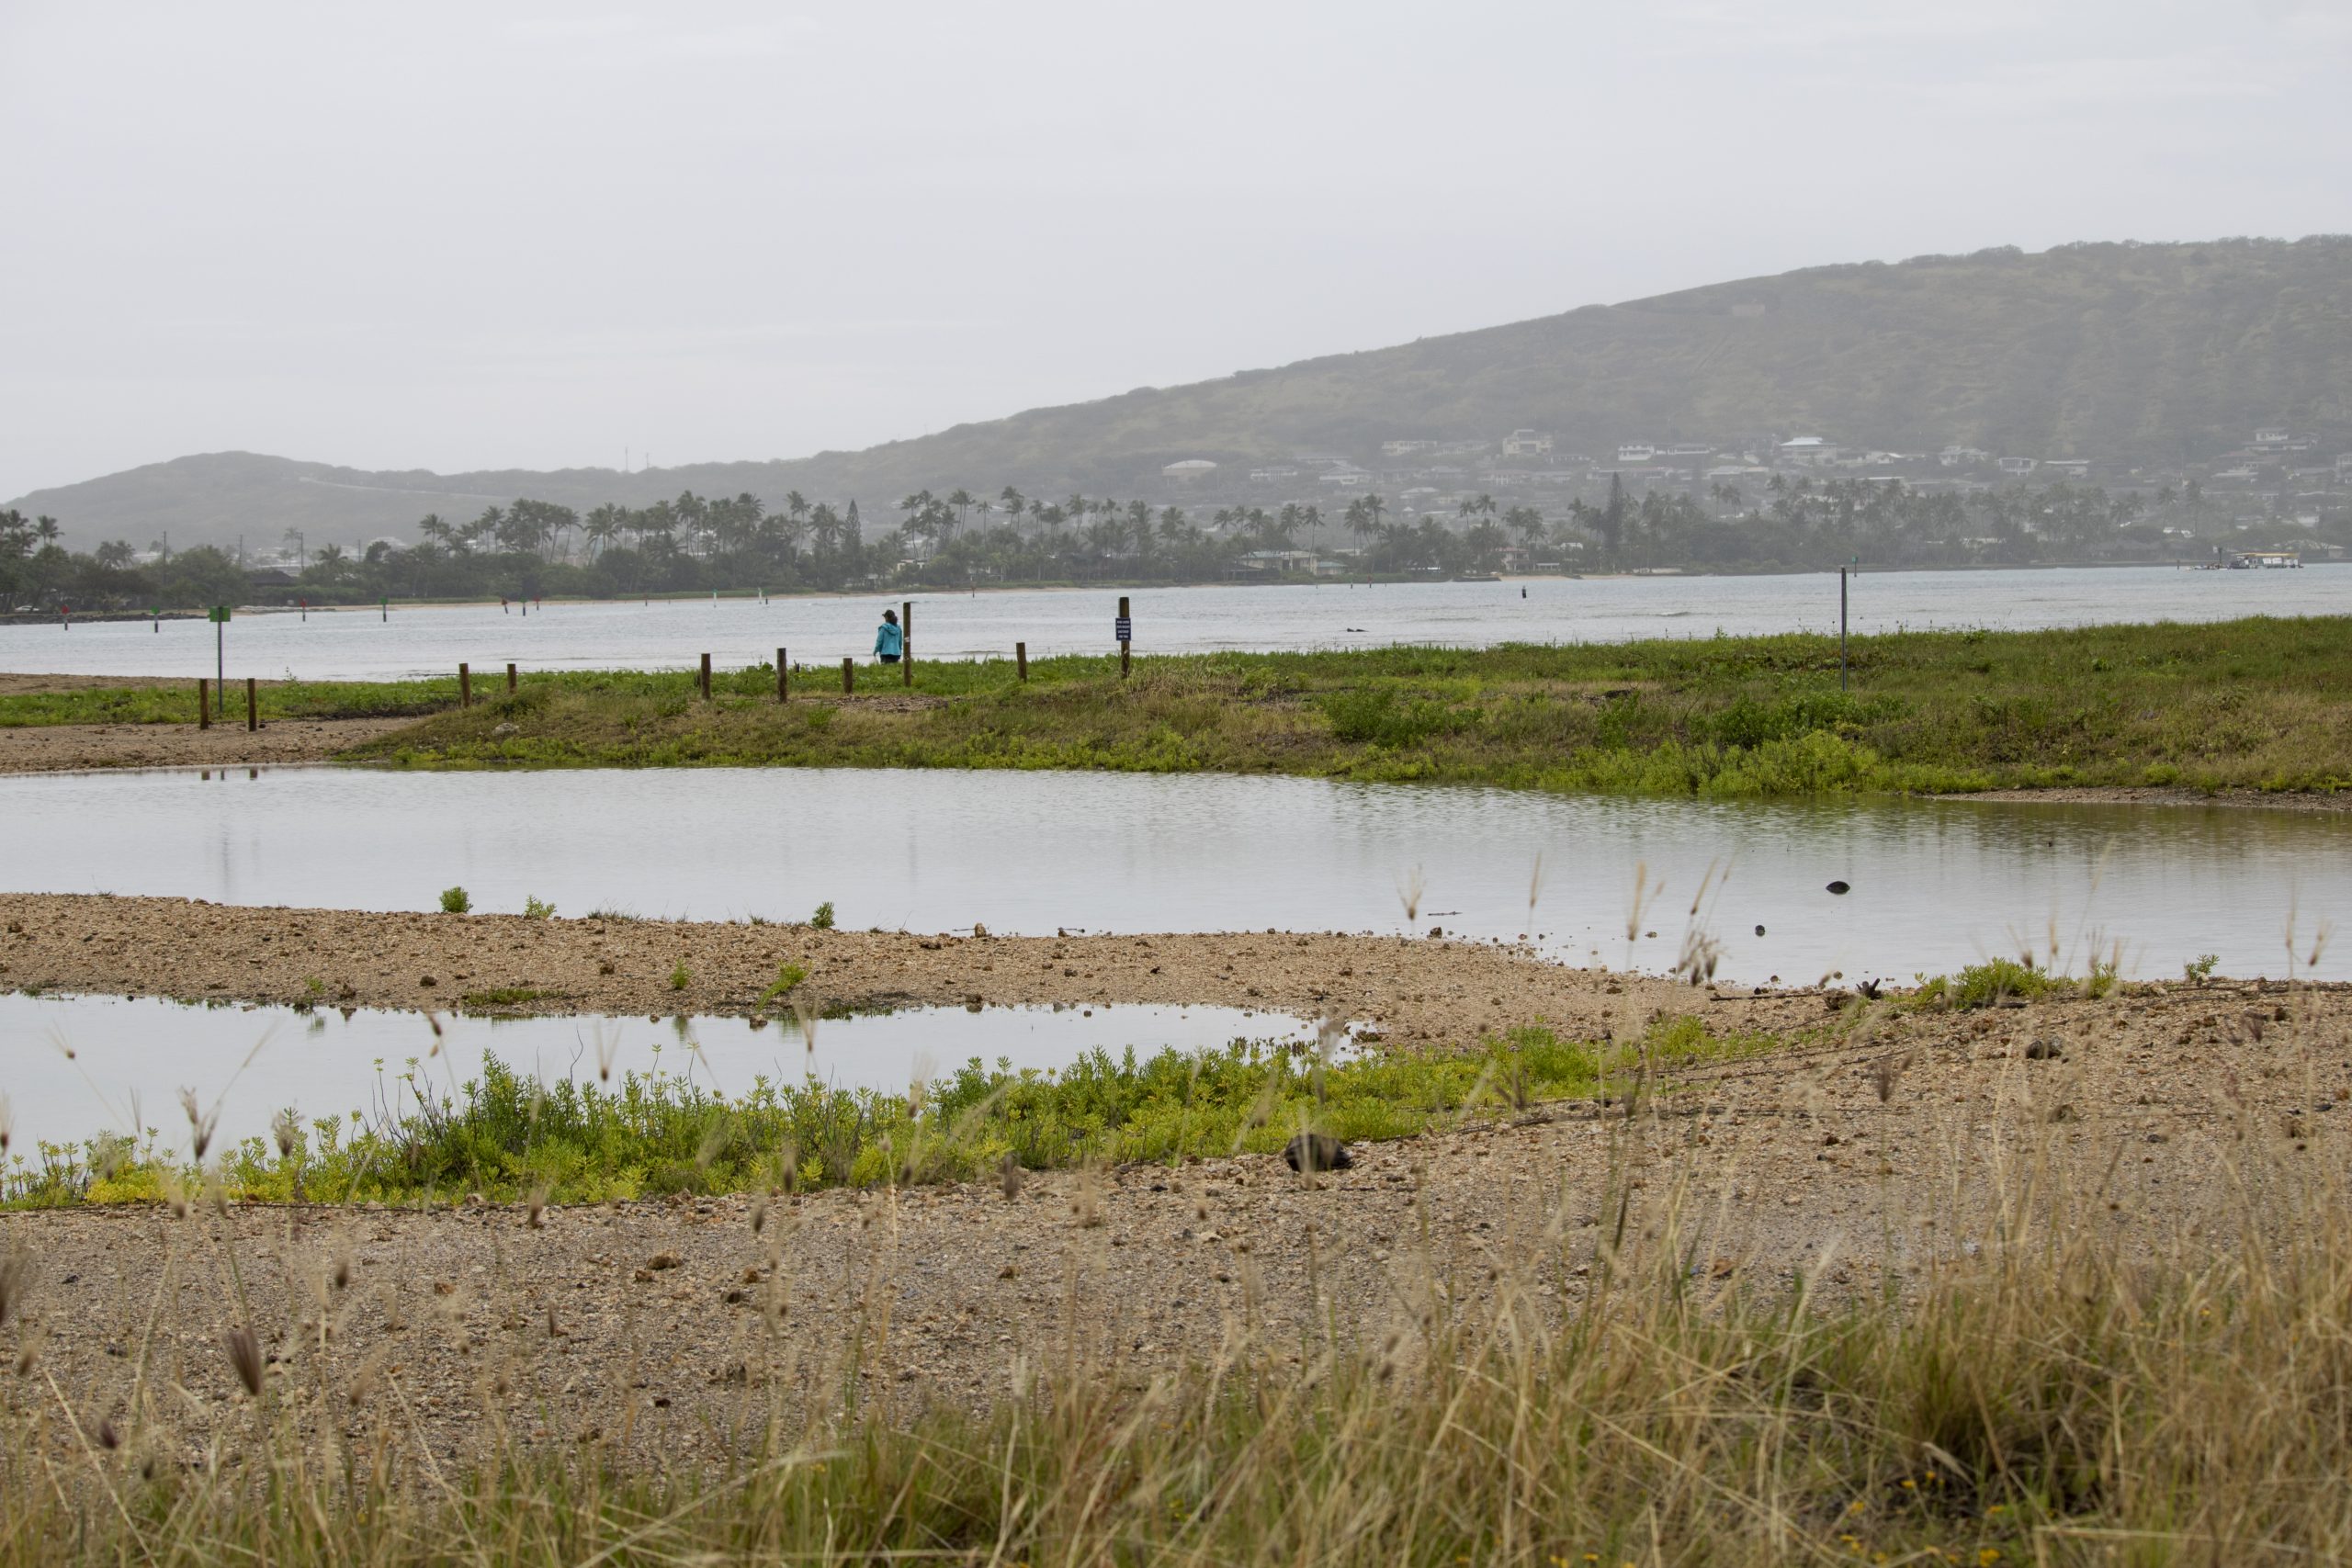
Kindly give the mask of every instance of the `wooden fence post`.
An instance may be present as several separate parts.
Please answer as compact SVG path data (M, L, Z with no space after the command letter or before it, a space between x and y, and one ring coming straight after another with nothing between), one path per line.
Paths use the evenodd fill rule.
M1122 680L1128 678L1131 644L1130 600L1123 595L1118 599L1117 616L1115 626L1119 649Z
M851 694L854 691L854 662L853 658L844 657L842 662L842 691L844 694Z
M703 701L707 702L711 699L711 663L710 655L706 652L700 656L699 681L700 694Z
M517 676L516 664L511 661L506 664L506 687L510 694L517 690Z
M1025 648L1025 642L1017 641L1015 649L1017 677L1020 682L1025 683L1028 677L1028 672Z
M902 683L911 687L914 663L911 642L911 602L903 602L901 608L902 651Z
M209 696L209 678L198 678L199 729L209 729L211 725Z
M461 707L470 707L470 690L469 669L468 663L461 661L458 667L458 672L460 687Z
M788 671L787 651L786 648L779 647L776 650L776 696L780 704L788 701L787 675Z
M256 731L259 728L257 710L257 680L250 675L246 681L246 689L249 731Z

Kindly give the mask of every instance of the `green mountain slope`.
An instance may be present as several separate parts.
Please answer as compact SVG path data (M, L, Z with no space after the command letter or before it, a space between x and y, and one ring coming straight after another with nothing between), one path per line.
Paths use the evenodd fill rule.
M2083 246L1805 269L1170 389L1035 411L871 448L787 461L697 465L623 476L610 470L369 473L236 453L186 458L20 498L14 505L56 515L77 543L119 535L141 545L170 526L175 545L234 537L270 542L290 525L339 540L407 528L426 510L459 516L523 493L583 507L609 500L641 504L681 491L860 499L872 510L917 487L1159 494L1161 464L1194 456L1233 465L1309 450L1371 458L1385 437L1491 438L1522 426L1555 433L1566 449L1604 455L1621 441L1753 441L1801 432L1894 451L1933 450L1953 441L2004 453L2127 463L2190 460L2230 448L2267 423L2318 433L2327 452L2352 446L2352 236Z

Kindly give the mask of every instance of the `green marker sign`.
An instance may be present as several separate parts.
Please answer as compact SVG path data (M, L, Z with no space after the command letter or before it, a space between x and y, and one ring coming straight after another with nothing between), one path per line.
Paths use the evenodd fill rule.
M210 608L208 618L214 623L226 623L232 617L230 606L220 605Z

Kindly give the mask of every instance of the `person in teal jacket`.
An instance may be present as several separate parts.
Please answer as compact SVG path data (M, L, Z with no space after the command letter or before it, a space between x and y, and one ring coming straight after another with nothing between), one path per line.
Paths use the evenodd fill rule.
M883 620L876 631L874 650L882 663L894 664L899 661L903 649L903 635L896 610L885 609Z

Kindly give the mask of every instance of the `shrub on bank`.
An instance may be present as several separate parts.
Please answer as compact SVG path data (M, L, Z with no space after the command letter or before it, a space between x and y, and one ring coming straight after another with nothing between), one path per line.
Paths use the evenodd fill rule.
M230 1196L271 1201L445 1201L474 1191L511 1201L537 1192L565 1202L657 1194L968 1180L995 1173L1007 1157L1028 1168L1273 1152L1304 1126L1351 1140L1408 1135L1462 1117L1626 1087L1644 1062L1652 1072L1769 1049L1767 1036L1716 1036L1693 1019L1655 1022L1640 1042L1614 1045L1564 1040L1546 1029L1519 1029L1472 1052L1380 1053L1334 1063L1274 1043L1238 1042L1219 1051L1114 1055L1100 1048L1057 1074L970 1061L954 1073L900 1093L760 1080L732 1097L674 1074L627 1075L616 1085L526 1080L495 1058L451 1097L424 1096L398 1116L316 1119L283 1152L254 1138L227 1152L212 1173L182 1168L156 1145L44 1149L41 1162L0 1180L0 1200L28 1207L144 1199L216 1180ZM401 1086L419 1093L414 1072Z

